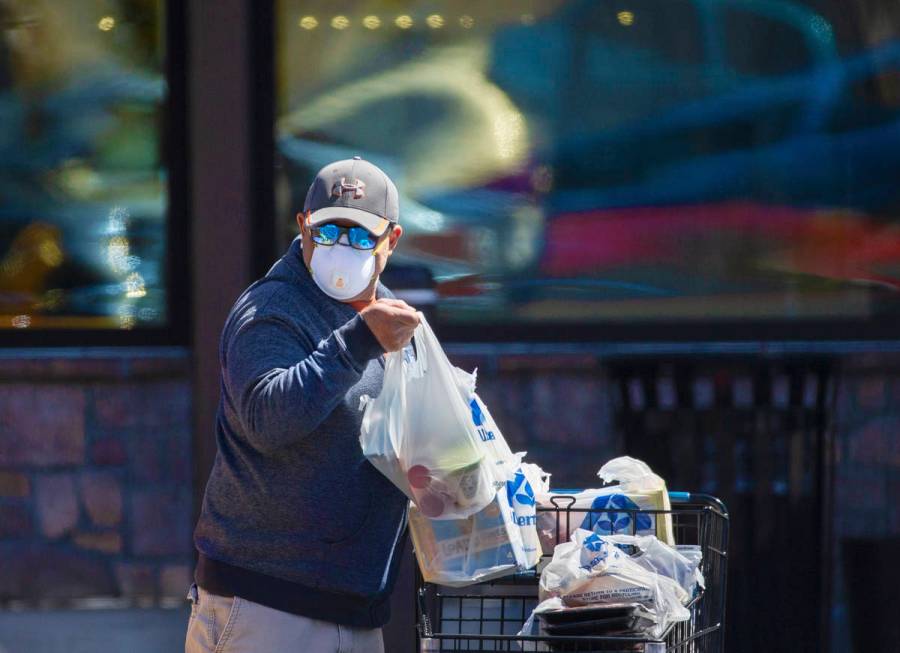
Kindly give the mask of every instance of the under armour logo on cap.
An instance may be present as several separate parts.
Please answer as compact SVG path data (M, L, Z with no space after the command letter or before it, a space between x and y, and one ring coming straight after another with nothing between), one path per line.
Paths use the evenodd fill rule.
M331 195L334 197L339 197L344 193L353 192L353 199L359 199L365 197L365 187L366 185L362 180L356 179L351 182L347 182L345 177L342 177L339 182L335 183L332 188Z

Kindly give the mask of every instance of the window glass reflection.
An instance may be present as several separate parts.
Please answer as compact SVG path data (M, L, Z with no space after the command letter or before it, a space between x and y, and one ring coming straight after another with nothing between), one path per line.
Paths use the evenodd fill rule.
M280 0L277 25L279 211L286 239L311 177L326 162L359 154L380 165L398 181L406 236L394 261L427 266L438 283L440 315L451 322L518 322L715 319L873 318L900 309L900 188L896 174L900 158L900 11L881 2L824 0L676 0L464 2L344 2L336 12L332 3L312 0Z
M0 0L0 328L133 328L165 325L165 268L166 172L161 159L161 116L166 90L161 71L164 46L162 0Z

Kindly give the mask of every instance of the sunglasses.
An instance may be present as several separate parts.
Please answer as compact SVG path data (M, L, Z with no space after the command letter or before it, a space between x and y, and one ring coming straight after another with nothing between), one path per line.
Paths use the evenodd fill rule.
M337 244L343 234L347 234L349 245L355 249L362 250L371 250L375 248L380 237L373 234L362 226L343 227L332 223L327 223L310 227L311 236L314 243L325 246L332 246ZM390 226L385 233L390 230Z

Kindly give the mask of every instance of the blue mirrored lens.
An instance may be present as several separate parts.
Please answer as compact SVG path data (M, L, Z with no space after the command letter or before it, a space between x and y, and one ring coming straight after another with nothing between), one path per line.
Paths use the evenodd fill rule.
M349 231L349 237L351 245L360 249L371 249L375 247L377 238L367 230L361 227L352 227Z
M327 224L321 225L313 232L313 241L320 244L332 244L337 241L340 234L340 229L337 225L331 224Z

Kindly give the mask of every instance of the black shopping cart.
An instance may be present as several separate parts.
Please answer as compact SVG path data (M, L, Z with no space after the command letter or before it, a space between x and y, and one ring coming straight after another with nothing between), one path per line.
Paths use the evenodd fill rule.
M615 509L617 513L629 513L633 532L637 527L639 514L654 515L656 519L671 518L672 532L678 545L698 545L702 551L701 570L705 579L705 589L696 594L689 605L690 620L674 623L658 640L636 635L559 635L521 636L517 634L538 602L538 582L540 571L552 556L552 543L544 548L545 554L535 569L499 579L456 589L425 583L418 571L416 585L418 621L417 643L419 652L534 651L553 651L653 653L721 653L724 648L725 603L729 517L725 506L719 499L707 495L670 491L671 511ZM538 508L540 521L550 519L555 521L556 543L568 540L570 525L582 522L585 516L608 514L609 510L575 509L575 497L555 494L552 506Z

